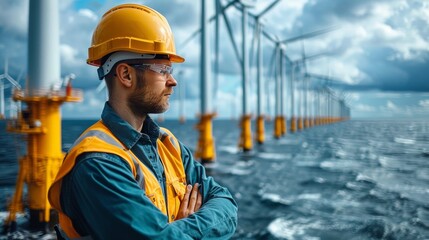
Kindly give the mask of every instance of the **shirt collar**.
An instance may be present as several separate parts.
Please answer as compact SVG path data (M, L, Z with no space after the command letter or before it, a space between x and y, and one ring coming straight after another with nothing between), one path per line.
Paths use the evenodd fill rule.
M117 138L127 149L131 149L138 141L141 137L146 136L155 144L160 132L159 127L148 115L145 120L143 126L141 133L136 130L127 122L120 117L109 104L107 101L102 112L101 119L106 126Z

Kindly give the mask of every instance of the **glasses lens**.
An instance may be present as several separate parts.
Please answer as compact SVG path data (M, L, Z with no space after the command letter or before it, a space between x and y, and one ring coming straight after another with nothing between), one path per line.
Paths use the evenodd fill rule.
M173 68L174 67L163 64L134 64L136 65L131 65L137 68L145 70L145 69L149 69L153 71L163 75L165 76L168 74L172 74L173 72Z

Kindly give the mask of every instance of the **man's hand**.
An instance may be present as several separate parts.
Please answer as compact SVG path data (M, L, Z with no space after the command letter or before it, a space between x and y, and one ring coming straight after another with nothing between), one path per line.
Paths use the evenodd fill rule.
M176 220L187 217L195 212L197 212L200 208L202 204L202 196L198 188L199 188L199 184L197 182L192 188L192 185L187 185L186 192L181 203L180 207Z

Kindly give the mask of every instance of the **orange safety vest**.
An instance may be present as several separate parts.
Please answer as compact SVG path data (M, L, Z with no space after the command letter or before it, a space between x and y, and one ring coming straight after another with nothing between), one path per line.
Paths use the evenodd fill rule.
M174 221L178 213L182 199L186 191L186 176L181 156L181 152L179 144L176 138L165 128L160 128L160 136L157 140L157 149L164 168L166 180L166 198L164 197L162 189L157 179L154 175L130 150L125 148L122 144L100 120L84 132L76 141L67 154L60 168L55 180L51 186L48 193L48 198L53 208L57 210L59 214L59 222L61 227L69 238L79 238L80 236L73 227L71 220L62 210L60 202L61 185L63 179L73 168L79 155L86 152L104 152L118 155L128 163L131 167L132 173L142 189L144 189L146 195L161 212L168 216L168 222ZM167 199L167 204L164 200Z

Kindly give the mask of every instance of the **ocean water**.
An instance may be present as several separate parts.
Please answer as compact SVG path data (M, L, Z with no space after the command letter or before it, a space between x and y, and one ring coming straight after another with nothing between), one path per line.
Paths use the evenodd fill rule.
M296 133L287 135L277 140L272 138L273 126L271 121L266 124L267 139L264 145L255 145L253 151L244 153L238 150L239 122L232 120L216 120L213 129L218 157L216 163L206 170L218 181L229 188L239 204L239 224L234 239L287 239L291 240L358 239L429 239L429 121L350 121L315 127ZM25 151L24 137L6 133L4 121L0 121L0 221L3 222L6 215L6 202L13 193L18 168L17 163L17 156ZM188 147L195 150L198 134L194 127L196 121L189 121L180 125L178 121L168 120L159 124L168 128ZM63 125L63 148L68 148L84 129L94 121L64 120ZM21 236L37 240L37 234L21 230ZM17 218L24 222L26 217L24 213Z

